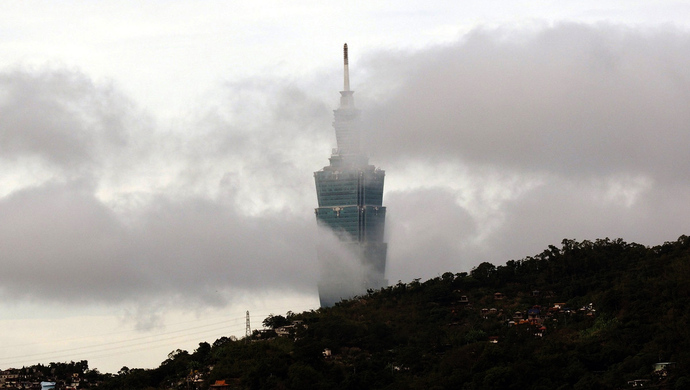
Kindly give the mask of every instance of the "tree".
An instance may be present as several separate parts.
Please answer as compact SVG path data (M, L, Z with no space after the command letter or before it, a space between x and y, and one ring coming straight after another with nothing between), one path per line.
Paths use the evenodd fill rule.
M267 328L274 329L284 326L288 325L289 323L288 319L283 316L279 315L275 315L271 314L267 318L263 320L262 325Z
M198 347L191 356L192 360L196 361L200 363L206 363L211 354L211 345L207 342L201 342Z
M495 273L497 268L492 264L487 262L483 262L476 267L471 270L470 275L472 277L481 283L486 284Z

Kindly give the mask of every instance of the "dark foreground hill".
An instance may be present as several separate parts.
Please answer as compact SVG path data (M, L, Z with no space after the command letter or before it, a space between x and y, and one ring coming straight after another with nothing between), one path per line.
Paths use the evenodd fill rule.
M267 330L255 333L250 340L219 339L212 344L201 343L195 352L176 351L155 370L124 370L100 385L105 389L177 388L278 389L623 389L638 386L672 389L690 389L690 238L683 236L676 241L651 248L618 240L576 241L564 240L560 248L552 246L538 255L496 266L484 262L468 273L446 273L432 280L397 284L329 308L303 313L271 316L264 321Z

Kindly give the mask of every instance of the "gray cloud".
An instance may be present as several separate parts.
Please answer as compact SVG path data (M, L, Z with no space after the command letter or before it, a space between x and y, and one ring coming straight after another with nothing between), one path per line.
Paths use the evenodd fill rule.
M309 290L316 271L309 272L314 264L310 238L316 233L311 220L295 217L285 220L279 216L249 217L214 202L202 199L172 200L160 195L130 224L123 224L115 213L93 196L92 189L78 182L65 185L48 184L41 187L21 190L5 198L0 204L0 239L3 249L3 272L0 278L3 294L10 297L62 301L119 303L168 296L215 305L224 303L222 292L231 289L249 290L253 289L268 290L287 288Z
M388 274L392 277L391 282L402 280L408 281L414 278L424 278L433 277L443 270L454 270L460 267L465 268L474 263L475 258L467 258L467 254L473 252L472 237L477 234L476 223L466 209L458 204L453 193L446 188L427 188L409 191L398 191L388 192L386 196L387 214L387 233L389 244Z
M645 31L606 25L592 26L562 24L536 31L477 30L457 42L414 52L369 52L359 64L351 64L358 105L363 111L371 161L387 171L389 278L392 282L467 270L482 261L500 262L537 253L564 238L591 239L607 236L653 244L687 233L688 153L690 34L669 28ZM218 86L194 111L169 125L156 122L112 86L99 84L75 70L23 70L0 72L0 145L3 189L0 201L0 245L3 249L0 293L14 299L85 303L141 303L133 317L169 298L213 306L226 304L233 292L297 291L316 294L315 196L312 172L324 166L335 142L331 122L338 95L324 102L320 74L298 82L253 79ZM27 180L31 159L38 159L43 173ZM156 326L155 314L141 324Z
M131 103L111 87L95 85L88 77L76 71L43 69L43 70L17 69L0 74L0 138L0 151L4 160L28 155L37 157L56 167L71 168L98 161L100 154L126 147L129 140L129 133L132 129L131 116Z
M376 86L377 95L387 97L371 104L366 111L371 124L371 140L381 161L416 158L458 159L466 162L544 172L557 172L566 176L611 174L631 171L651 175L666 180L687 180L687 172L679 167L690 166L685 147L690 140L688 103L690 95L690 36L686 33L668 28L649 31L638 31L627 27L561 24L535 32L503 30L476 30L455 44L412 53L389 53L386 60L372 59L369 82ZM376 84L377 79L396 81L380 86ZM378 91L389 87L385 95Z
M37 156L44 160L43 168L51 172L44 181L25 185L21 180L0 199L0 239L4 252L0 290L5 296L22 299L92 303L159 302L162 296L220 306L228 301L228 291L268 291L288 288L300 292L316 290L315 247L311 246L316 229L313 217L311 170L324 163L309 159L309 154L329 151L323 136L314 136L317 128L329 127L329 108L286 83L251 83L223 86L216 106L211 104L195 118L188 118L177 128L168 129L154 124L134 106L122 106L119 116L141 125L126 129L106 115L98 115L111 86L98 86L79 73L58 70L54 74L24 72L3 74L7 85L13 85L2 107L9 111L22 104L27 109L0 129L5 138L18 138L27 148L13 148L11 157L20 162L7 165L22 173L21 160ZM57 107L57 119L49 115L34 127L34 117L43 112L43 106ZM43 141L44 137L70 138L63 145ZM56 78L63 84L54 94L39 91L51 91ZM26 103L16 97L27 95Z
M589 239L611 236L653 245L688 232L687 214L681 205L690 188L687 151L690 117L690 34L670 27L646 30L601 24L596 26L565 23L531 32L507 29L476 30L455 43L413 52L371 53L365 61L367 79L359 92L369 133L368 144L377 163L388 170L388 178L404 175L396 180L404 191L387 193L392 234L391 279L434 276L447 270L468 269L482 261L497 263L534 254L564 238ZM414 193L430 200L415 213L405 206L416 203ZM453 194L455 200L438 201L442 193ZM464 175L448 175L448 165ZM425 223L435 217L438 223Z

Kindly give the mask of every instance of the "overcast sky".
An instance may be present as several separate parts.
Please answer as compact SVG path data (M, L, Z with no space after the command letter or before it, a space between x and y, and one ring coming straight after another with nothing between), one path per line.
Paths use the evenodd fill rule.
M581 240L611 237L653 246L690 232L690 109L690 35L687 2L655 1L532 2L528 1L432 2L421 5L370 1L361 5L306 1L233 4L223 1L9 2L0 16L0 278L0 368L83 358L102 371L117 371L121 366L156 367L170 351L231 334L243 336L245 311L250 309L254 328L267 315L318 307L314 172L325 165L335 142L332 119L342 85L342 44L349 43L351 82L363 119L370 162L386 171L385 196L389 250L387 277L392 283L470 270L482 261L498 264L536 254L566 238Z

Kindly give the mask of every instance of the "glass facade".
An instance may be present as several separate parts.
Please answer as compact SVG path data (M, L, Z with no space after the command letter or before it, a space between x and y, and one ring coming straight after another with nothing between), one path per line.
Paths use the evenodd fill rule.
M317 221L329 227L338 233L348 234L342 238L360 242L372 242L383 241L383 237L385 217L385 209L382 205L383 191L383 185L385 173L381 170L375 170L373 166L369 166L363 169L344 171L335 171L323 170L315 173L316 188L319 207L316 210Z

